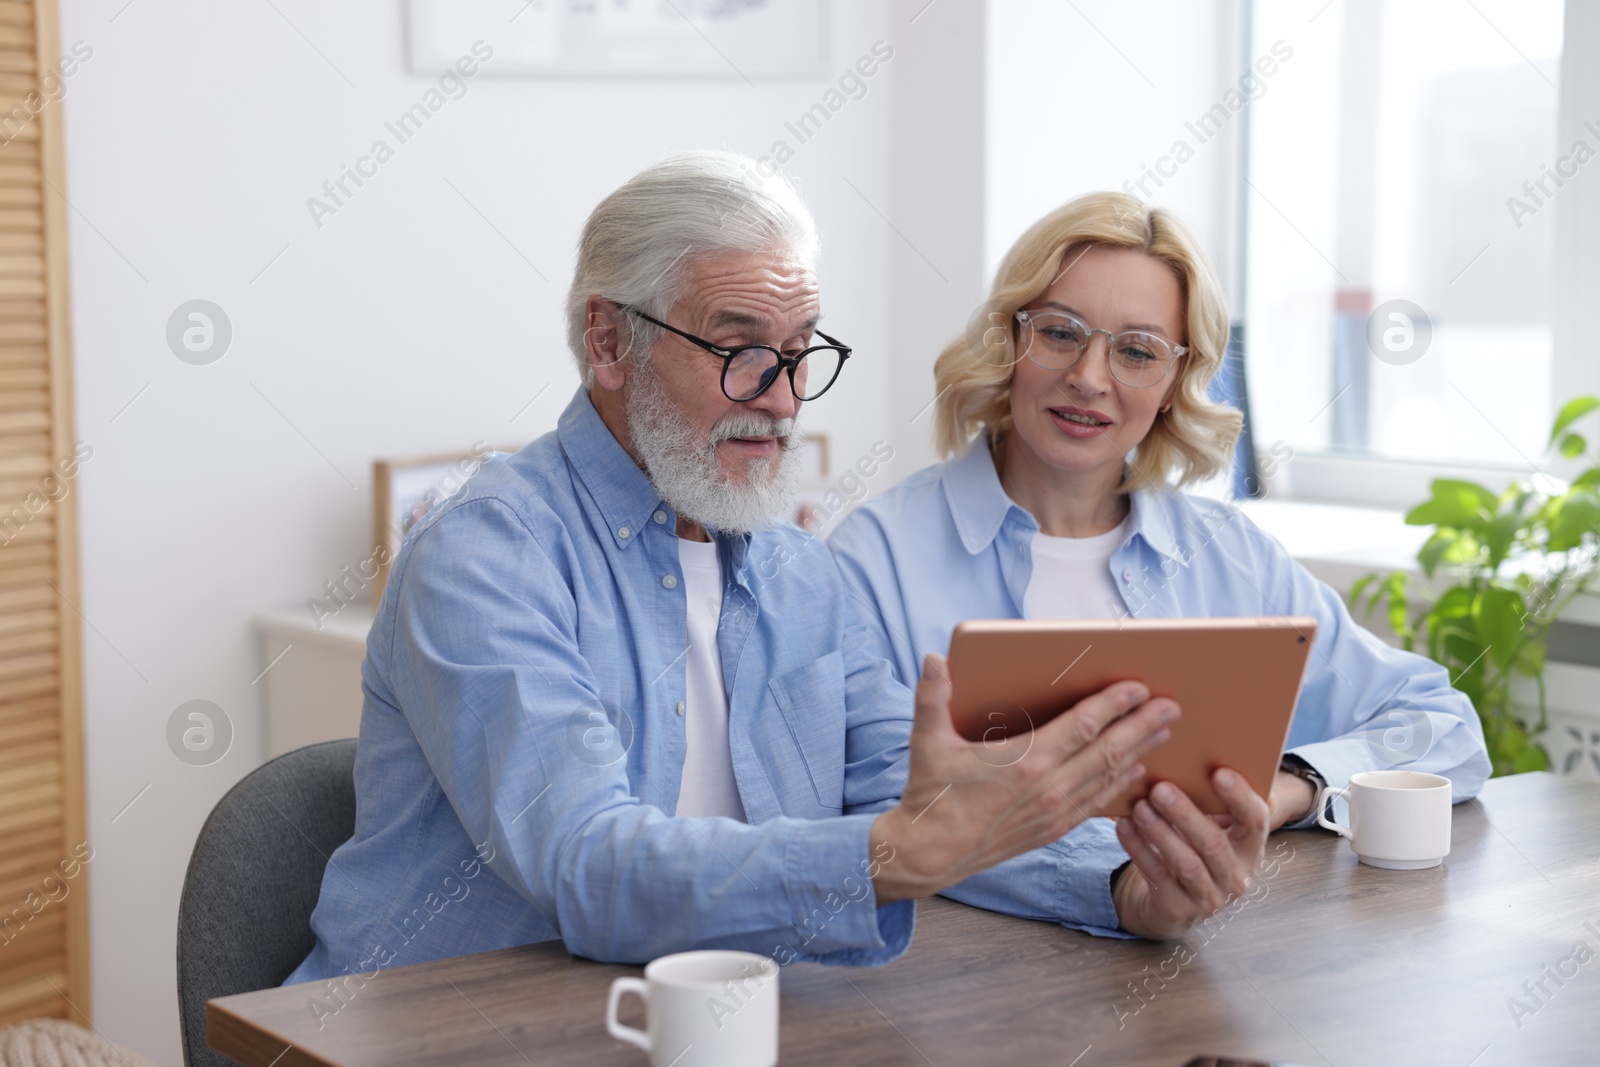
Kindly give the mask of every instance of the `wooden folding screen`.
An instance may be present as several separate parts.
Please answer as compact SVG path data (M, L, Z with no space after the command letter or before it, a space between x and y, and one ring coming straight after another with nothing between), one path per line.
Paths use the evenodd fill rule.
M60 100L71 77L63 78L55 0L0 2L0 1025L33 1016L62 1016L85 1024L90 1007L87 961L87 855L82 768L80 632L76 505L83 448L74 449L66 239L67 190L63 174Z

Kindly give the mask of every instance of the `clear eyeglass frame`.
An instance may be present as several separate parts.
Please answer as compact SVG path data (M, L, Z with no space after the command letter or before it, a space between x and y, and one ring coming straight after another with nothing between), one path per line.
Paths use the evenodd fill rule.
M1174 344L1158 334L1140 330L1116 332L1091 327L1080 318L1065 311L1019 309L1014 316L1022 331L1019 343L1023 354L1039 367L1050 370L1067 370L1076 365L1090 348L1095 334L1104 334L1107 338L1107 362L1112 377L1121 384L1131 388L1150 388L1163 382L1178 359L1190 351L1188 346ZM1056 319L1073 324L1082 331L1083 341L1076 356L1052 361L1045 357L1044 347L1029 340L1039 327L1038 323ZM1165 353L1165 358L1160 360L1160 374L1153 376L1138 373L1138 365L1120 365L1117 356L1119 342L1141 345L1155 353Z

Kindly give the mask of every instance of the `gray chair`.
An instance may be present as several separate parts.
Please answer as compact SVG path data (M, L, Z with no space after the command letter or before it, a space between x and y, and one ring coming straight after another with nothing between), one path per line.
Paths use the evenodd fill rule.
M354 833L355 805L353 774L356 740L350 739L311 745L282 755L248 774L219 801L202 827L190 860L181 897L177 938L177 979L185 1058L188 1067L225 1067L234 1063L206 1046L206 1002L212 998L280 985L310 952L316 940L308 922L317 901L328 856Z

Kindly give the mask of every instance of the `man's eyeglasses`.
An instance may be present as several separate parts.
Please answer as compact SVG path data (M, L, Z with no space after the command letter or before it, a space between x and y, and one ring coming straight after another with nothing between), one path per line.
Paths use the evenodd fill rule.
M722 360L721 388L727 398L737 403L752 400L764 393L782 373L786 370L793 395L801 401L815 400L833 384L852 349L821 331L816 332L829 344L809 347L790 356L768 345L744 345L727 348L715 345L655 318L634 306L618 303L622 309L687 340Z
M1021 327L1019 344L1024 354L1038 366L1053 370L1065 370L1075 365L1087 350L1094 333L1102 333L1108 337L1108 365L1113 378L1125 386L1140 388L1153 386L1162 381L1177 358L1187 353L1188 347L1173 344L1161 336L1145 331L1133 330L1115 334L1107 330L1090 327L1075 315L1062 311L1047 309L1035 311L1019 310L1014 315Z

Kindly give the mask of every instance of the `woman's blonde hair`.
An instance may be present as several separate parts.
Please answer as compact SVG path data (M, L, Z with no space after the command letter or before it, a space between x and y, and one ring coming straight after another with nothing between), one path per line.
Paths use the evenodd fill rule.
M1010 386L1017 357L1014 313L1040 296L1060 275L1067 257L1090 245L1138 250L1170 266L1183 289L1188 352L1176 361L1177 385L1170 397L1170 409L1160 414L1130 460L1123 490L1177 488L1226 470L1243 420L1239 410L1208 401L1206 389L1225 358L1230 326L1221 287L1188 227L1174 214L1119 193L1101 192L1078 197L1038 221L1016 241L999 267L988 301L965 333L943 349L934 366L937 396L936 446L943 457L961 453L979 432L1007 433L1012 427Z

